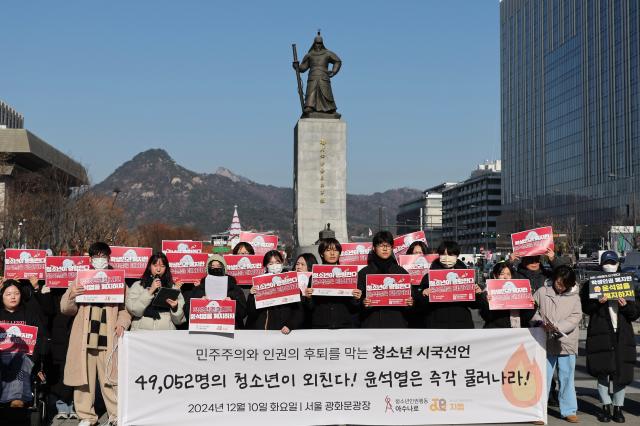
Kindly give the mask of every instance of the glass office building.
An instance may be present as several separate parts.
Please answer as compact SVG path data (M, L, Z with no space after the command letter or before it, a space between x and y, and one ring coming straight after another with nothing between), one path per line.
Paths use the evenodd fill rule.
M535 226L552 225L555 232L566 238L571 249L582 247L588 253L604 244L611 225L633 225L640 217L639 177L640 173L640 95L639 91L640 65L640 2L636 0L501 0L500 5L501 117L502 191L503 208L498 227L502 238L498 245L510 246L509 233Z

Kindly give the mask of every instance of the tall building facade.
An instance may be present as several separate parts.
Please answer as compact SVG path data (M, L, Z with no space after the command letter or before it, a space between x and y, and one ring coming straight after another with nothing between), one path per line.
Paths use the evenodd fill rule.
M24 128L24 116L12 108L11 106L0 100L0 128L16 129L20 129Z
M640 38L640 2L635 0L502 0L500 4L501 118L502 191L503 207L499 225L500 245L510 246L509 233L537 226L552 225L555 232L567 236L572 249L592 250L598 248L612 225L632 225L640 215L640 196L636 197L640 172Z

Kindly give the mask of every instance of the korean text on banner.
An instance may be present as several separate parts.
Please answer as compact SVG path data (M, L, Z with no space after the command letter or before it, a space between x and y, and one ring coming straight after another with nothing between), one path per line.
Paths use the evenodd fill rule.
M431 265L440 255L434 254L421 255L398 255L398 264L403 267L411 276L411 281L413 285L419 285L421 282L424 275L428 272Z
M549 248L553 249L554 248L552 227L543 227L511 234L513 253L521 257L530 256L543 255Z
M442 269L440 270L431 270L429 273L429 302L448 302L471 301L475 301L475 271L471 269Z
M144 274L148 261L152 254L152 248L136 247L112 246L109 263L113 269L124 269L126 278L140 278Z
M18 352L32 355L37 341L38 327L21 324L0 322L0 352L9 353L14 353Z
M319 265L317 264L312 266L312 287L314 296L352 296L353 290L357 289L358 265Z
M426 244L427 242L424 231L415 232L399 236L394 239L394 246L393 250L395 256L401 255L405 255L409 246L413 243L417 241L421 241Z
M241 232L240 237L240 242L246 242L250 244L254 249L256 255L264 256L268 251L273 250L277 250L278 242L278 237L274 235L270 235L258 233L245 232Z
M253 285L256 289L255 300L256 309L260 309L273 306L297 302L299 302L301 293L298 284L298 277L296 272L287 272L279 274L269 274L253 277Z
M262 265L263 256L259 255L224 255L224 259L227 264L226 272L229 276L233 276L236 280L237 284L242 285L252 285L252 277L264 274L265 270L263 264Z
M84 294L76 296L75 302L79 303L124 303L125 289L125 275L123 270L108 269L100 270L92 270L77 271L77 286L84 288Z
M605 296L610 300L613 300L621 298L631 301L635 301L635 293L633 283L633 275L626 273L612 273L610 274L599 275L590 278L589 283L589 297L593 299L598 299Z
M203 245L202 241L182 240L162 240L162 250L165 254L170 253L202 253Z
M531 293L530 281L527 279L490 279L486 281L487 296L490 296L488 301L490 310L532 309L534 308L534 302Z
M32 277L36 277L40 280L45 280L45 265L46 251L35 249L5 249L5 265L4 274L6 279L28 279Z
M183 282L194 283L198 282L207 275L206 265L209 256L205 253L192 253L170 252L166 254L171 269L172 275L175 281L179 280Z
M203 332L234 333L235 327L235 320L236 304L235 300L212 300L196 298L190 300L189 327L189 331Z
M370 274L366 276L366 297L370 302L370 306L407 306L405 301L411 297L411 277L407 274Z
M233 338L219 335L173 331L125 332L118 351L118 420L126 425L168 425L186 423L190 425L232 424L238 426L307 426L320 424L405 425L484 423L523 423L546 419L546 359L544 330L539 329L520 329L430 330L370 329L365 332L354 329L328 330L297 330L286 336L279 331L237 330Z
M90 256L47 256L45 264L45 274L46 286L50 288L67 288L70 282L76 279L77 272L83 270L90 270Z
M340 258L340 265L367 265L367 261L368 255L372 249L372 242L361 242L359 243L342 243L342 252Z

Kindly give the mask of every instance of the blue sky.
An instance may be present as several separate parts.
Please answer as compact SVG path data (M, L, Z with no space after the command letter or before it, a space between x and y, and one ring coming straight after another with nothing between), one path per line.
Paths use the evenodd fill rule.
M405 186L423 189L440 182L465 179L478 162L499 157L499 0L381 1L326 1L318 2L213 1L3 2L0 39L4 40L0 78L0 97L25 115L26 127L86 166L95 184L137 153L150 148L165 148L178 163L197 172L212 172L220 165L258 182L283 186L292 186L293 127L300 113L294 72L291 67L291 43L297 43L301 54L309 48L316 30L321 27L326 45L343 59L343 69L332 81L337 106L348 126L348 190L353 193L369 193Z

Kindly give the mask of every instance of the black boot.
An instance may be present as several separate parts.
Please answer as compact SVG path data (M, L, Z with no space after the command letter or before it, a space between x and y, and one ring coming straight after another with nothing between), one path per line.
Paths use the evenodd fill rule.
M608 405L603 405L602 408L601 412L598 413L597 416L599 422L610 422L611 420L611 404L606 404Z
M624 423L626 419L625 418L622 412L622 407L620 406L614 406L613 409L613 414L612 418L614 422L620 423Z

